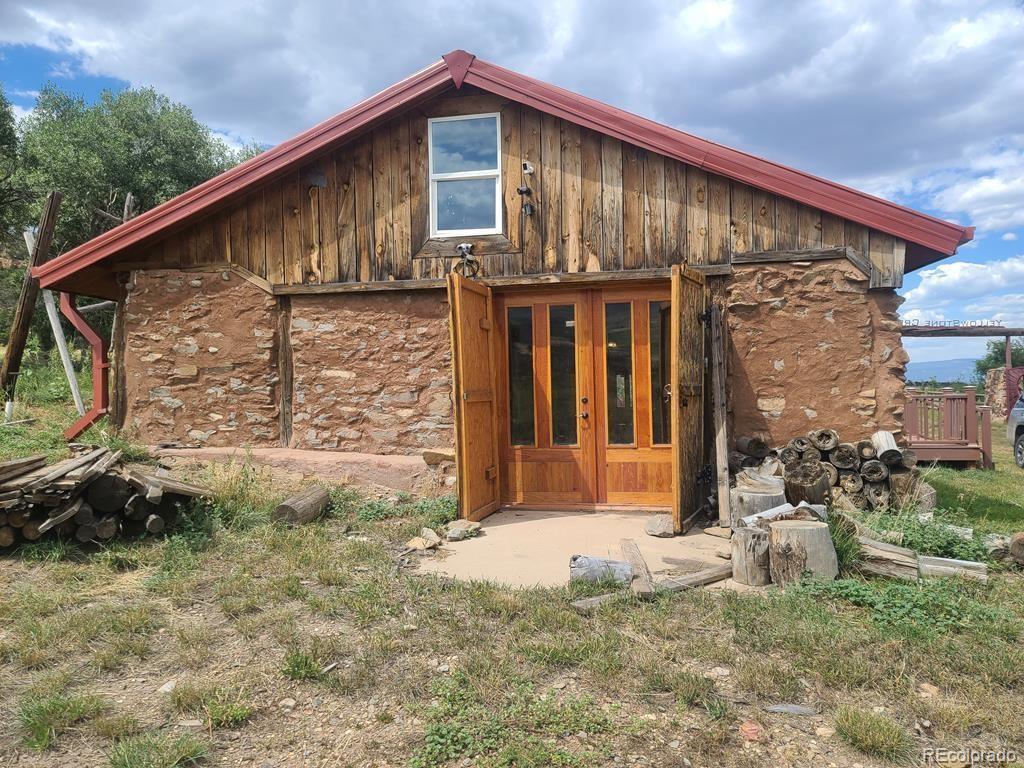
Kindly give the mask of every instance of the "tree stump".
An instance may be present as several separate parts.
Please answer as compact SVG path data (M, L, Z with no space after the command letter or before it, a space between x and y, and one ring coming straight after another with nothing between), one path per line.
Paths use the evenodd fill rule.
M772 581L782 586L798 582L804 572L809 572L818 579L833 580L838 576L838 562L828 525L823 522L799 520L784 520L769 524L769 541L770 573Z
M839 440L837 432L830 429L819 429L810 432L807 437L812 446L823 453L827 453L835 449L839 444Z
M740 528L735 531L731 543L731 561L733 569L733 579L742 584L753 586L764 586L771 583L768 531L757 528Z
M95 512L110 513L121 511L134 494L134 490L127 480L115 473L107 473L99 477L90 484L86 492L86 500Z
M877 454L873 444L870 440L860 440L856 445L860 458L864 461L875 459Z
M862 491L864 484L863 477L856 470L840 470L839 475L839 486L848 493L858 493Z
M278 505L273 514L274 519L291 524L304 524L316 519L326 508L330 502L330 495L327 489L318 485L313 485Z
M829 453L829 461L836 467L842 469L854 469L859 467L861 459L857 447L849 443L841 443Z
M889 468L879 460L868 460L861 465L860 472L865 482L881 482L887 479L889 475Z
M823 471L825 471L829 478L829 482L830 486L834 486L838 485L839 477L838 469L830 462L823 461L819 463Z
M828 473L823 470L818 460L802 462L793 469L785 473L784 477L786 496L789 502L795 505L802 501L806 501L811 504L825 504L829 502L831 485Z
M744 454L758 459L762 459L768 456L770 449L768 444L761 438L747 436L737 437L736 443L736 447L738 451Z
M894 435L891 432L882 430L877 432L872 435L871 439L877 455L878 460L889 465L900 464L903 458L902 453L896 443Z

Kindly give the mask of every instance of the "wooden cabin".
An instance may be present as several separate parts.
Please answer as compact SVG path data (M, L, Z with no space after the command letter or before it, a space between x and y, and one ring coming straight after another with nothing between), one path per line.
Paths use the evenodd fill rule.
M107 414L147 443L189 446L279 446L390 455L456 448L461 513L476 519L506 504L557 509L673 506L678 529L702 499L708 459L710 324L721 312L730 434L755 434L776 442L824 425L855 438L902 424L904 353L896 314L903 274L955 253L972 231L822 179L700 139L456 51L353 108L36 269L44 288L117 300L112 403L105 403L106 343L96 337L97 403L76 430Z

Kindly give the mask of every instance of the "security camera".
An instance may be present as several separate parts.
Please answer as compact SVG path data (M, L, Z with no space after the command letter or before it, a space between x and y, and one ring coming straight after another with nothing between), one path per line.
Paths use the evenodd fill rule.
M464 258L472 256L473 248L473 243L460 243L456 245L456 252L459 256Z
M517 194L524 196L528 196L532 194L531 190L527 185L522 185L517 187Z
M524 174L528 175L532 175L534 172L534 168L532 164L525 160L522 164L522 169Z

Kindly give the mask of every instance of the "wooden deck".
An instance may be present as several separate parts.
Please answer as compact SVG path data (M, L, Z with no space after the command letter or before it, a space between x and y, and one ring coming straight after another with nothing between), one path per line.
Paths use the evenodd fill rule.
M977 405L975 387L966 387L963 392L956 392L951 388L945 388L938 392L923 392L915 388L907 388L907 401L905 413L905 426L910 446L921 461L937 461L967 463L990 469L995 467L992 458L991 407Z

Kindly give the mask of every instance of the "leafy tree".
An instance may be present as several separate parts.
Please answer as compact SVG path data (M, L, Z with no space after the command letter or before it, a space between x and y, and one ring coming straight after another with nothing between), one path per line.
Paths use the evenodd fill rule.
M985 356L975 362L975 371L979 384L983 384L986 372L991 369L1005 366L1005 354L1006 344L1005 340L988 340ZM1024 340L1011 340L1011 360L1014 366L1024 366Z
M195 186L234 165L248 153L235 153L196 120L189 109L148 88L103 93L95 104L87 104L83 99L49 84L40 94L34 111L23 121L19 180L34 193L32 213L37 216L46 192L56 188L65 192L54 243L62 250L69 249L114 226L122 213L126 194L133 193L140 211L147 210Z
M19 224L26 212L27 194L15 178L18 168L19 142L14 111L0 84L0 255L13 252L17 254L17 240Z

